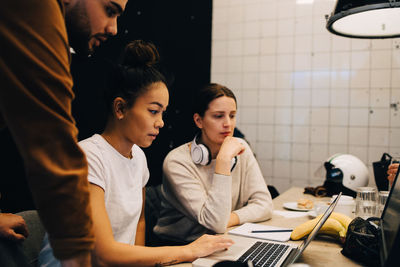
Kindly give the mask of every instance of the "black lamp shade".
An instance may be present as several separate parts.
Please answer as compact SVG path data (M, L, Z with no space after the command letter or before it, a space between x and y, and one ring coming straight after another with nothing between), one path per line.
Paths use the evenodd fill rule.
M338 0L331 16L327 16L327 29L333 33L341 36L357 38L368 38L372 39L383 38L389 38L400 37L400 1L392 0L360 0L356 1L344 0Z

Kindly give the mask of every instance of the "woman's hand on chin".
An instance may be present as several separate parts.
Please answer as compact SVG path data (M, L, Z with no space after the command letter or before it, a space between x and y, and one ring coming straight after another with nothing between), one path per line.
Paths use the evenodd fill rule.
M229 136L227 136L222 144L216 159L221 158L228 159L230 160L236 156L241 154L245 151L245 147L241 141L241 139Z
M231 173L232 164L232 160L235 156L239 155L244 152L245 148L240 139L233 137L229 136L224 139L224 141L222 145L216 158L216 160L215 173L229 176Z

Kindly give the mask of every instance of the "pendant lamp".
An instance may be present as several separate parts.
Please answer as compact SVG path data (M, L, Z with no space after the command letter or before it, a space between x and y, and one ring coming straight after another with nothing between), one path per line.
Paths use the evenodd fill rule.
M330 32L340 36L356 38L367 38L371 39L400 37L400 0L357 0L353 1L349 0L338 0L334 9L330 16L326 15L327 22L326 27Z

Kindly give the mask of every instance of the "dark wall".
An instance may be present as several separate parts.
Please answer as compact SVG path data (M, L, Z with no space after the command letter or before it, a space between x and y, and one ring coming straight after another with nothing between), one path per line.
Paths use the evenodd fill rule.
M73 104L73 113L80 131L79 138L81 140L101 131L104 126L105 119L101 111L104 109L101 92L104 85L105 67L109 61L116 62L120 59L124 47L130 40L141 39L153 42L159 50L161 58L161 69L170 82L170 102L165 119L165 125L158 137L151 147L144 149L147 157L151 175L149 185L161 184L161 167L163 159L170 150L193 138L194 132L191 109L193 95L196 89L210 81L211 41L211 16L212 0L200 1L188 0L170 1L156 0L136 1L130 0L127 5L126 10L119 20L119 34L106 43L88 60L73 58L72 72L75 82L76 99Z
M139 39L151 41L158 47L162 58L161 66L168 78L174 81L170 88L170 103L165 120L165 126L156 140L151 147L145 150L151 175L148 185L160 184L161 180L161 165L166 154L173 148L193 138L194 128L192 128L191 105L193 93L200 86L209 82L210 73L211 41L211 16L212 0L178 0L174 1L156 0L130 0L126 8L126 12L119 18L119 34L102 45L90 59L83 59L73 56L71 69L75 85L74 90L76 97L73 103L73 112L79 131L79 139L81 140L103 130L105 121L102 99L102 91L108 62L116 62L120 57L124 47L130 40ZM0 180L0 208L5 212L14 212L35 208L25 178L23 163L10 134L7 130L0 130L0 166L2 173Z
M16 147L13 139L8 129L4 129L0 130L0 168L1 172L0 177L0 192L1 196L0 201L0 206L1 212L17 212L25 210L35 209L35 205L34 205L30 190L27 184L25 171L22 158Z

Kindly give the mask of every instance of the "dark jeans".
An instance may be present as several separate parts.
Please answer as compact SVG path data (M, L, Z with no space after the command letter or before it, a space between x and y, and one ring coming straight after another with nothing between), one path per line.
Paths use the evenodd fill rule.
M0 266L15 267L28 267L32 266L30 265L28 260L24 253L22 243L15 243L17 242L1 239L0 240Z
M28 228L29 234L28 238L23 242L17 242L1 239L0 240L0 266L11 267L33 267L37 266L38 256L41 246L42 241L44 236L44 229L41 223L36 211L25 211L16 214L23 217L26 222Z

